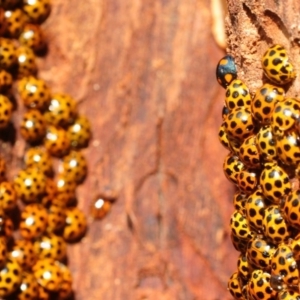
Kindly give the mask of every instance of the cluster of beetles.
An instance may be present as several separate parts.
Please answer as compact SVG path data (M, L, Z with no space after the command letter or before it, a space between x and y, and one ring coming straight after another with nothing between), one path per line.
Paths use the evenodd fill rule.
M300 190L299 186L300 172L300 99L286 97L285 93L296 77L296 73L285 48L280 45L275 45L267 49L262 58L261 63L264 74L264 83L259 89L250 92L245 83L237 78L237 71L233 57L228 55L221 59L218 64L216 73L218 82L226 89L225 98L225 104L222 112L223 122L219 131L219 139L221 143L229 152L225 158L223 167L226 178L236 186L236 191L233 198L234 211L231 216L230 222L232 243L236 250L240 252L237 264L237 269L229 279L228 289L235 300L241 300L296 300L300 299L299 283L300 257Z
M21 165L22 167L13 178L9 178L7 171L10 167L4 157L0 155L0 298L20 300L39 299L46 300L50 299L65 300L73 297L71 273L67 265L67 244L80 241L87 231L87 220L82 211L77 207L76 187L84 181L88 171L86 159L81 150L87 147L91 136L91 128L88 118L79 113L76 101L70 95L63 93L53 93L47 83L38 77L36 57L45 54L47 46L46 39L41 24L48 18L51 9L50 0L0 0L0 140L7 140L13 127L26 142L24 157ZM99 196L95 198L91 212L96 219L104 217L110 208L112 202ZM13 117L20 107L23 113L21 117Z

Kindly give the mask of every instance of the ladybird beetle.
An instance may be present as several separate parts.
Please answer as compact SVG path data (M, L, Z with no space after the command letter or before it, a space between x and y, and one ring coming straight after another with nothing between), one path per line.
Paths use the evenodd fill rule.
M239 256L237 263L238 272L239 276L240 276L245 280L247 280L251 274L252 268L249 263L247 259L247 257L245 253L241 253Z
M26 152L24 158L25 166L28 168L35 168L37 169L45 175L48 176L52 176L54 172L53 169L52 159L48 152L43 148L37 147L32 147L34 148L29 148Z
M293 258L293 253L290 247L286 245L282 244L283 245L279 245L271 260L271 275L280 277L284 283L285 283L289 286L298 285L299 283L299 273L297 263L294 257Z
M300 300L300 294L298 292L291 290L285 290L280 292L279 291L278 298L276 299L281 300Z
M10 295L16 291L19 287L21 283L22 277L21 278L22 272L22 270L16 260L11 259L7 259L5 266L0 270L0 297L6 297Z
M66 258L67 252L67 247L66 243L63 238L52 233L48 233L48 234L42 236L34 242L34 250L39 260L40 259L41 260L45 258L50 258L56 261L56 260L61 261Z
M17 300L21 300L38 299L39 294L38 292L39 286L37 281L33 274L28 272L23 272L22 274L22 278L20 286L19 291L15 296L14 299Z
M300 230L300 190L294 190L289 193L285 199L283 203L283 214L288 223L292 226Z
M232 244L236 250L242 253L245 253L247 249L248 240L241 239L236 236L231 232L230 236Z
M264 169L261 174L260 179L260 183L264 196L273 203L278 204L281 198L286 195L291 191L291 184L288 176L286 172L282 168L275 164L271 163L266 163Z
M218 136L219 138L220 143L228 150L231 150L229 142L225 128L224 123L222 123L222 125L220 127Z
M0 156L0 182L5 181L6 179L6 164L5 159Z
M79 240L85 235L87 228L87 222L86 218L84 214L79 208L75 207L71 207L66 209L66 225L64 229L63 236L66 242L70 243L75 242Z
M65 265L59 262L56 262L59 267L61 272L61 276L62 280L58 296L59 300L62 300L69 299L73 292L72 291L72 276L70 271L69 268Z
M264 213L266 206L266 200L263 194L261 189L258 189L252 193L247 199L245 205L245 213L248 223L249 227L253 230L259 232L261 232L263 228L263 221Z
M265 84L257 90L254 98L251 104L251 108L252 112L254 118L262 124L270 124L273 111L277 102L281 102L284 100L285 94L284 90L282 88L278 87L269 84Z
M296 261L299 261L300 259L300 234L297 235L292 239L288 241L288 244L291 249L292 249L293 255Z
M240 211L244 214L245 212L245 206L248 195L245 194L239 191L236 191L233 197L233 203L234 209Z
M17 61L17 57L16 48L12 40L0 37L0 54L1 52L0 61L0 68L3 69L7 70L11 68L16 65Z
M239 276L238 272L234 272L231 276L228 282L228 289L231 294L234 298L234 299L239 300L244 300L245 298L243 297L242 288L242 281Z
M277 161L277 160L276 140L272 132L272 130L270 126L264 126L262 127L261 127L256 137L256 141L257 149L263 161L268 162L273 162Z
M265 236L271 240L274 244L278 244L283 242L287 240L290 236L290 231L286 222L282 215L278 206L276 205L271 205L265 209L263 221L263 232Z
M65 210L65 206L62 204L59 205L53 204L48 208L48 229L47 227L48 232L59 232L64 228L65 224L66 217ZM57 202L59 201L54 201Z
M46 258L42 260L38 260L36 264L33 267L33 273L38 283L47 290L51 292L57 292L59 289L62 281L61 276L61 271L59 267L54 260L49 258Z
M5 16L6 30L7 35L12 38L18 38L24 26L25 21L25 17L23 11L20 9L17 8L13 10L6 10L4 16Z
M293 66L290 62L286 51L283 46L279 45L274 45L267 50L263 56L262 61L262 67L265 74L271 81L276 83L280 85L283 85L295 79L296 75Z
M279 275L273 275L275 274L271 275L270 283L272 288L276 291L279 292L287 289L287 285L283 282L283 278Z
M7 181L4 181L0 183L0 204L4 211L7 212L12 210L16 207L17 203L17 196L14 188L12 183Z
M230 112L230 113L225 120L224 123L225 128L229 138L230 137L242 141L253 134L254 132L254 125L251 112L249 108L239 107Z
M18 78L20 79L24 77L31 76L35 76L37 73L37 69L36 58L34 52L29 47L25 46L19 46L16 51L16 53L18 61Z
M10 89L11 89L13 82L13 78L11 74L5 70L0 70L0 93L5 93Z
M237 176L240 171L244 169L244 164L240 161L238 157L229 153L225 158L225 160L223 166L223 170L227 179L232 182L232 183L237 184Z
M38 170L33 168L29 168L24 170L20 170L16 177L14 179L14 188L19 198L26 203L37 202L41 196L45 193L46 184L46 180L45 175Z
M286 98L285 100L276 104L274 111L272 115L272 126L273 134L280 136L286 131L293 128L296 124L296 120L299 120L300 116L300 103L297 99L291 98Z
M68 127L68 136L71 143L71 147L75 149L85 148L89 145L88 144L91 137L91 128L89 120L84 116L78 116L72 125Z
M223 121L224 121L230 112L230 109L225 105L224 104L222 111L222 117Z
M240 146L241 148L242 141L237 140L239 139L232 138L232 137L227 135L226 130L225 131L225 133L227 137L229 144L229 148L230 148L229 150L233 153L239 156ZM223 128L225 129L225 127Z
M226 88L233 80L237 78L237 73L236 66L234 60L234 59L231 55L227 55L224 57L218 62L216 70L216 77L218 82L222 87Z
M35 252L34 253L34 248L32 242L27 240L16 240L14 243L12 251L10 253L10 257L17 261L20 266L21 266L23 270L30 270L37 260L37 256Z
M21 79L18 83L18 90L20 97L27 108L33 108L37 109L41 111L45 110L48 106L51 98L51 92L48 86L44 80L38 79L32 76L28 76Z
M236 140L235 140L231 138L227 139L229 140L229 144L231 149L230 149L232 153L233 153L239 156L239 152L241 145L241 143Z
M253 235L248 226L246 217L240 212L235 210L231 216L230 223L231 230L234 235L241 239L247 240L251 239L252 235Z
M222 145L228 150L238 155L239 155L239 151L241 146L241 142L228 136L226 131L224 123L223 122L219 130L219 140Z
M12 115L12 111L13 107L11 102L10 101L6 96L2 95L0 95L0 129L6 128L8 125L10 121Z
M92 215L94 219L101 219L105 217L109 212L111 209L112 204L112 200L110 199L108 199L100 195L99 194L94 200L91 207L91 215Z
M229 109L230 110L234 109L238 107L246 107L250 108L251 102L251 96L248 87L241 80L237 79L235 79L230 83L226 89L225 99L225 103L226 105Z
M241 192L245 193L246 194L250 194L256 189L258 182L258 177L255 171L254 173L253 171L244 169L245 170L241 170L237 175L237 185Z
M39 25L33 24L25 24L22 32L19 37L19 41L21 45L23 45L27 46L33 50L36 53L40 52L44 50L46 45L45 41L45 37L43 31Z
M264 238L257 236L258 237L254 237L249 241L246 254L248 262L255 267L266 271L270 270L271 266L271 259L273 256L276 250L276 246L273 244L265 240Z
M277 138L276 146L278 157L284 164L289 165L296 165L300 163L300 144L299 135L294 131L286 131L282 136L278 137Z
M39 237L46 231L48 223L48 217L47 210L40 204L28 204L24 209L21 214L20 231L21 236L25 239L28 240L35 239Z
M277 292L271 287L270 282L271 275L268 273L261 270L254 270L251 275L251 277L248 283L247 289L250 296L251 297L255 300L262 300L260 299L269 300L275 300L277 296Z
M24 12L27 16L29 23L36 23L40 24L44 22L48 17L51 11L50 0L23 0L23 8Z
M25 141L29 143L37 143L41 141L44 137L46 133L46 122L43 115L37 110L36 109L32 109L24 113L22 122L21 123L20 128L20 132Z
M57 193L55 199L55 204L66 205L68 205L72 203L76 197L76 186L77 186L74 180L70 178L68 178L67 174L58 174L56 178L56 183Z
M87 174L87 162L84 156L81 152L73 150L70 153L62 158L62 169L61 173L64 173L69 180L73 180L78 184L79 184L83 182Z
M42 198L41 201L42 204L46 207L48 207L54 203L57 193L57 188L56 183L53 178L47 177L46 180L46 184L45 193Z
M56 126L48 126L47 129L44 144L45 147L50 154L57 157L61 157L64 156L69 153L70 147L70 141L67 135L67 133L64 129L55 127Z
M244 140L239 149L239 156L240 160L244 163L244 165L250 168L260 168L261 164L259 152L257 148L256 137L257 136L253 135Z
M67 127L73 123L77 115L77 104L75 100L69 95L65 94L53 94L49 104L48 110L45 113L45 117L48 123L55 126Z

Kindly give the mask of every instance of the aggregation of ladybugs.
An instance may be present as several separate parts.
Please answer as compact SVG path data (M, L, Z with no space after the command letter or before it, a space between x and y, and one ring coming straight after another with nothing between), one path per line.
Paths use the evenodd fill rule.
M223 122L220 127L219 138L221 143L229 152L225 158L223 167L226 178L237 187L233 202L234 210L230 222L232 242L236 250L240 252L236 270L228 280L228 289L235 300L281 299L290 300L300 300L299 284L300 250L300 190L298 186L294 187L290 182L300 180L300 100L286 97L285 93L296 76L293 65L290 61L286 50L280 45L275 45L266 50L261 62L266 81L257 91L249 91L245 83L237 78L237 72L233 57L228 55L221 59L217 67L216 73L219 84L226 89L225 98L225 104L222 112Z
M0 0L0 140L6 136L10 129L14 126L26 143L23 166L12 179L7 176L8 163L0 154L0 299L9 299L27 300L50 299L65 300L73 298L72 275L67 266L67 244L81 241L87 230L87 218L76 205L76 187L85 181L88 171L87 161L81 149L87 148L91 135L91 127L88 119L79 113L76 100L64 93L53 93L47 83L37 76L36 55L41 55L46 46L46 38L41 24L48 18L51 9L50 0ZM99 196L92 200L91 214L96 219L102 219L110 210L113 201ZM24 107L24 113L18 124L13 124L12 117L17 107ZM53 166L58 165L57 172ZM13 102L17 99L17 105Z

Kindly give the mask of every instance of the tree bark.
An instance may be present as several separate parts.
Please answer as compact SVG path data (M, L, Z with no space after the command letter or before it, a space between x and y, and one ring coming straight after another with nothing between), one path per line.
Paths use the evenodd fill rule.
M115 192L118 196L109 215L102 221L90 221L89 230L83 241L69 248L69 264L74 276L74 288L77 300L122 299L180 299L184 300L201 299L232 299L226 290L227 280L236 267L237 254L231 244L229 236L229 217L233 209L231 203L233 188L223 176L222 163L227 151L218 142L218 130L221 123L221 112L224 100L224 90L216 83L215 70L217 62L225 53L215 43L212 33L212 13L209 0L178 0L174 1L158 0L95 0L77 1L53 0L52 12L44 27L49 45L48 56L39 59L40 77L48 82L54 92L69 92L79 103L80 112L88 116L93 126L93 139L85 153L89 162L89 177L78 190L78 205L88 214L94 196L100 193ZM294 54L298 51L295 39L291 43L279 27L286 22L284 18L273 21L274 9L263 10L255 1L233 1L228 1L230 15L226 26L229 36L229 49L237 59L239 74L252 89L261 82L256 72L260 67L259 58L273 34L267 30L269 21L284 39L283 44L290 47ZM22 166L24 142L18 138L15 145L5 142L1 142L1 151L11 163L10 177ZM260 35L260 27L265 29L266 39ZM20 118L20 112L16 112L14 118L17 123Z

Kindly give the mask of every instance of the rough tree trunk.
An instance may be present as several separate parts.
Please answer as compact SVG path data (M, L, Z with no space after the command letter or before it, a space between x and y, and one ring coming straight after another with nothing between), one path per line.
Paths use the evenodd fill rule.
M90 118L93 125L93 139L85 152L89 161L89 177L78 191L79 206L87 213L93 197L100 192L115 191L119 197L110 214L101 222L90 222L88 234L82 242L69 248L69 263L74 275L74 286L77 300L160 299L202 300L231 299L226 290L227 279L236 267L235 259L237 255L230 243L228 227L233 189L223 176L222 165L226 152L219 143L217 138L223 104L224 90L218 86L215 77L215 65L224 53L217 45L212 34L212 14L209 0L177 0L173 1L157 0L96 0L76 1L54 0L52 13L44 27L50 45L47 57L39 59L40 76L49 83L53 91L69 93L80 102L79 109ZM298 23L293 18L297 14L286 13L282 7L271 1L261 1L267 8L252 1L233 1L228 1L231 16L228 20L229 48L237 59L239 74L249 85L251 89L260 84L260 56L268 43L281 42L295 55L299 50L297 44ZM1 143L1 152L11 161L11 177L22 164L24 144L19 138L13 147L7 142ZM299 3L295 0L284 7L299 7ZM19 120L21 116L15 113L15 121Z

